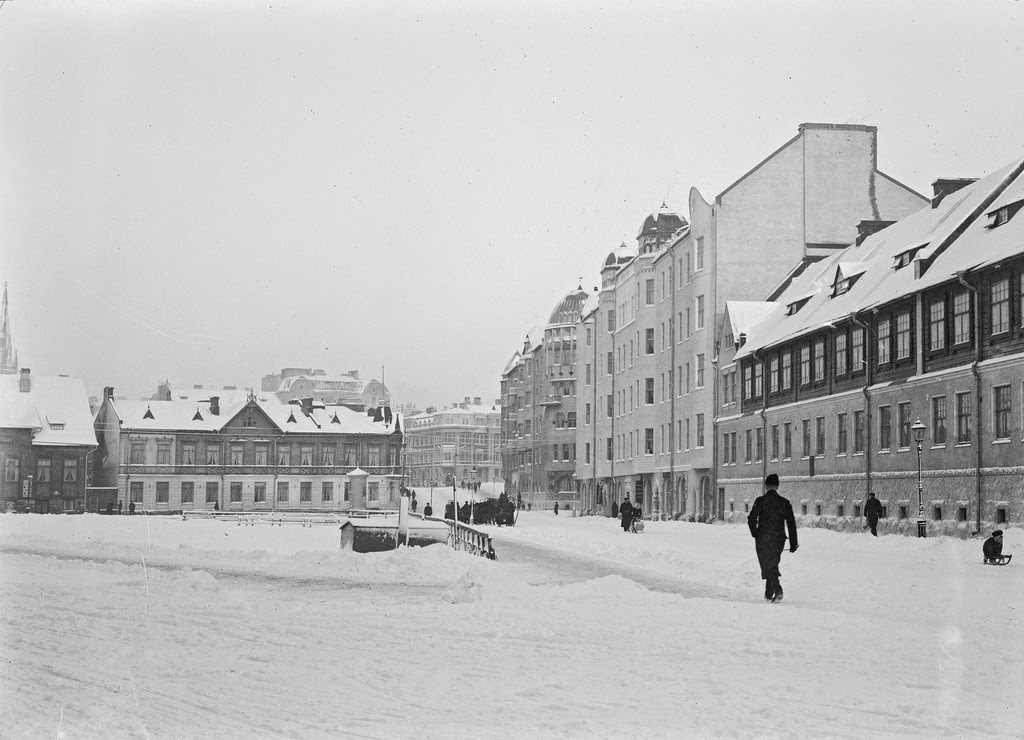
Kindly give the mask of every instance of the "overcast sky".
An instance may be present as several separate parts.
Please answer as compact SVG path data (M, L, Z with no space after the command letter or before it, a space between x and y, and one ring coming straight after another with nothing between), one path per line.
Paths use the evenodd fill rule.
M497 399L501 370L525 337L579 281L592 289L603 257L623 240L632 245L644 216L665 201L684 215L691 185L710 199L795 134L801 122L859 123L879 127L879 169L927 195L936 176L980 176L1024 154L1024 1L969 2L411 3L168 2L11 0L0 4L0 279L9 282L13 339L22 364L38 374L67 373L84 379L93 394L107 384L130 396L153 393L159 382L251 385L284 366L311 366L384 378L399 403L446 404L468 395Z

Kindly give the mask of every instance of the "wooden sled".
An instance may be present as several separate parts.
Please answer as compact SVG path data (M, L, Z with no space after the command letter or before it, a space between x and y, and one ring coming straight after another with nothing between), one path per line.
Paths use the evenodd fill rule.
M993 560L986 560L984 564L993 565L1005 565L1009 564L1012 558L1012 554L1010 555L1005 555L1001 556L997 559Z

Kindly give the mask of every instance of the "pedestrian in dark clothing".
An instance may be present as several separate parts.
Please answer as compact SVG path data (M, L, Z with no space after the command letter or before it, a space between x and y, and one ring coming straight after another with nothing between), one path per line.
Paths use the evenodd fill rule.
M779 564L786 540L786 530L788 530L791 554L796 552L798 545L795 517L789 500L778 495L779 477L772 472L765 480L766 493L756 499L748 517L748 524L751 534L755 538L756 550L762 577L766 581L765 599L775 602L782 600L783 592L780 582Z
M869 493L868 498L865 504L864 511L867 521L867 526L870 530L872 535L877 537L877 524L882 512L882 504L875 498L874 493Z
M123 513L122 509L123 505L123 501L119 500L117 506L117 510L119 516Z
M106 514L108 515L112 515L113 511L113 502L109 500L106 509Z
M559 510L559 506L557 500L554 504L554 515L558 515Z
M129 515L133 515L135 512L136 507L134 501L129 502Z
M624 532L628 532L632 521L632 515L633 511L632 506L627 497L626 496L620 505L619 510L621 521L621 525Z
M1002 559L1002 550L1003 534L1002 530L996 530L992 532L992 536L984 542L983 547L984 563L999 563Z
M417 502L415 498L415 496L413 496L411 500L411 509L413 513L415 513L417 509Z
M444 517L447 520L454 520L455 516L455 507L453 501L446 502Z
M425 517L431 517L433 512L432 511L432 507L430 503L428 502L425 506L424 511L424 513L423 511Z

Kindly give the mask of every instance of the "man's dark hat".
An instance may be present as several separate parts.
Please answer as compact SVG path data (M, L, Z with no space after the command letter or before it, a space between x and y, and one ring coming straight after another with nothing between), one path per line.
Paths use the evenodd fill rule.
M993 537L997 536L1001 536L1004 532L1001 530L996 530L991 533Z
M771 486L778 487L779 483L779 478L777 474L771 472L765 479L765 485L771 487Z

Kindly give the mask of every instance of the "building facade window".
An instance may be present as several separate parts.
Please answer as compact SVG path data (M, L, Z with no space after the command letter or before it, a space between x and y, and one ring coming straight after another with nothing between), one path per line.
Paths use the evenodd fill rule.
M195 464L195 445L191 443L181 445L181 464L190 466Z
M289 482L285 481L278 481L277 486L277 502L289 502Z
M847 413L839 413L836 417L837 426L836 449L837 455L847 455L848 447Z
M78 459L63 459L63 482L77 482L78 478Z
M206 504L214 503L214 504L218 503L218 482L206 482Z
M864 329L859 327L852 330L851 335L850 373L853 374L860 372L865 366L864 349Z
M954 342L956 345L969 343L971 338L970 314L971 312L970 299L970 295L966 290L955 295L953 301L953 320Z
M800 348L800 386L810 385L811 380L811 351L810 346L805 345Z
M130 502L138 504L143 503L144 487L142 481L132 481L130 484Z
M994 422L994 430L995 438L1001 440L1010 440L1011 397L1011 388L1008 384L1004 386L997 386L993 388Z
M242 482L231 482L229 494L230 502L235 503L242 503ZM158 491L158 504L159 502L159 489Z
M846 375L847 371L847 336L845 332L840 332L835 335L835 373L836 377L841 377Z
M311 499L312 481L300 481L300 503L310 503Z
M1010 328L1010 286L1009 279L1002 279L993 282L990 288L991 335L996 335L1008 332Z
M652 356L655 352L654 328L645 328L645 353Z
M704 269L704 236L696 238L696 270L699 271Z
M792 386L792 353L789 351L785 351L782 355L781 385L783 390L789 390Z
M936 396L931 399L932 423L932 445L945 445L947 440L947 404L945 396Z
M777 424L771 426L771 460L775 461L779 459L780 443L779 427Z
M887 364L890 362L891 339L890 335L891 329L891 319L885 319L878 322L877 333L877 363L879 366Z
M787 422L783 424L783 453L784 459L791 459L792 455L792 430L791 423Z
M49 482L51 479L51 460L48 458L39 458L37 461L36 482L41 483Z
M244 444L231 444L230 449L230 460L229 464L233 466L239 466L243 465L243 460Z
M699 330L703 329L705 325L704 295L696 296L696 329Z
M816 437L815 454L818 456L823 456L825 452L825 421L824 417L816 417L815 421L816 429Z
M329 502L333 501L333 497L334 483L330 481L324 481L322 484L321 500L324 502Z
M181 499L181 503L184 505L194 505L194 482L182 482L180 491Z
M141 442L132 442L130 450L130 464L137 465L145 464L145 443Z
M647 279L646 281L645 304L649 306L654 305L655 293L655 283L654 279Z
M157 465L171 465L171 446L169 442L162 442L157 444Z
M764 446L763 433L763 428L758 426L755 430L755 462L761 462L763 459Z
M911 315L909 311L897 313L896 322L896 360L908 359L911 355L912 344L911 339Z
M863 453L865 449L865 414L863 410L854 411L854 453Z
M703 448L705 444L704 417L704 413L698 413L696 416L696 448Z
M820 382L825 380L825 345L824 341L819 339L815 341L813 347L814 369L813 382Z
M929 309L929 349L932 351L937 351L945 348L946 334L946 306L944 300L938 300L931 303Z
M810 419L805 419L801 421L802 427L802 458L808 458L811 454L811 436Z
M910 448L911 436L911 406L909 402L898 403L898 422L899 448L906 449Z
M970 444L972 440L971 430L972 402L970 392L956 393L957 436L957 444Z
M702 353L696 355L696 388L700 389L704 387L705 367L705 355Z
M888 450L891 446L891 419L889 406L881 406L879 409L879 448L882 450Z
M266 482L258 482L254 484L254 503L266 503Z
M775 356L770 360L769 369L769 387L771 393L777 393L779 390L779 356Z

